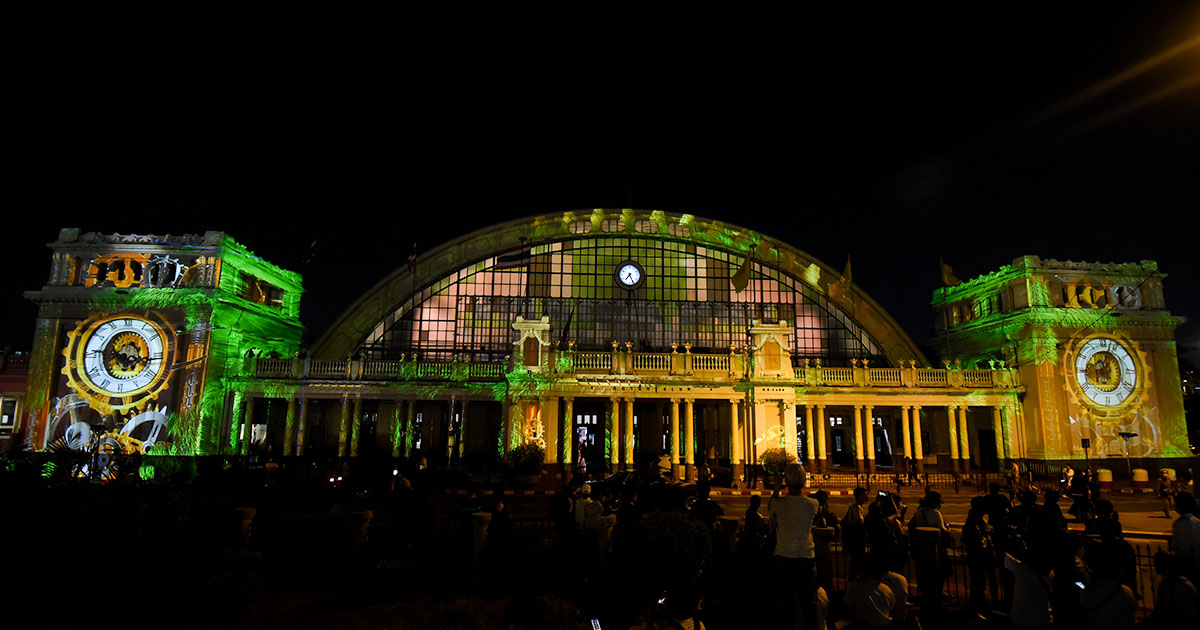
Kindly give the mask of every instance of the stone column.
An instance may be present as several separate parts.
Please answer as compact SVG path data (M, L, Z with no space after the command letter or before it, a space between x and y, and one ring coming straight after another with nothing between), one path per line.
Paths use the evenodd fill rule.
M406 438L406 432L403 422L404 420L403 399L398 399L393 401L392 426L392 450L391 455L394 459L402 456L404 449L404 442Z
M544 463L554 465L559 462L559 415L558 396L549 396L541 400L544 429L543 439L546 445L546 454ZM466 409L466 403L464 399L463 420L463 432L465 435Z
M854 404L854 424L856 456L856 463L859 470L864 468L865 455L863 441L862 404Z
M948 419L948 424L950 452L950 457L954 465L957 466L957 461L959 458L959 443L957 425L957 421L955 415L955 405L947 405Z
M299 401L299 417L295 448L295 455L299 456L304 454L306 434L308 424L307 417L308 400L302 397Z
M815 459L816 461L815 441L813 419L813 404L805 404L805 425L807 465L811 467Z
M338 456L343 457L347 455L350 405L348 395L342 395L338 440Z
M1004 467L1004 437L1002 427L1002 414L1000 405L996 405L992 407L993 417L993 428L995 435L995 444L997 460L997 470L1003 471Z
M817 417L817 454L823 468L829 468L831 464L828 453L828 448L826 431L827 427L826 407L823 403L816 405L818 414Z
M460 462L465 453L465 443L466 425L468 414L469 399L463 398L461 405L461 418L459 426L458 433L456 440L457 448L457 454ZM550 439L547 435L543 437L549 445Z
M404 454L406 458L411 457L415 441L415 413L416 401L411 399L407 401L405 414L407 419L405 421ZM505 427L509 424L506 420ZM502 431L506 430L502 428Z
M865 406L865 440L866 456L869 470L874 471L875 461L875 447L873 405L869 404Z
M923 473L924 459L924 454L922 440L921 422L920 415L921 407L918 405L913 405L912 416L914 459L916 459L918 467L918 471Z
M680 400L676 398L671 398L671 417L670 440L670 459L673 469L673 474L675 478L679 478L680 468L680 414L679 404Z
M452 396L448 402L446 417L446 454L447 461L453 461L457 449L459 432L456 429L456 417L458 414L458 402L456 397Z
M250 398L244 393L235 391L233 403L230 433L228 437L230 448L230 454L239 456L242 452L245 431L244 427L246 422L246 409L249 404Z
M635 464L635 444L634 421L634 398L630 397L624 399L625 406L623 432L624 437L623 441L624 463L627 470L632 470Z
M563 397L564 409L564 414L561 433L562 445L561 450L562 456L561 461L568 469L573 462L575 439L573 429L574 418L573 407L573 397Z
M910 429L910 412L911 406L905 404L902 408L902 438L903 452L904 456L912 458L914 455L912 448L912 443Z
M292 455L295 442L296 398L289 396L286 402L286 413L284 434L283 455Z
M350 453L350 457L357 457L361 431L362 427L362 402L361 397L355 395L353 406L353 419L351 424Z
M780 414L783 425L785 440L786 444L785 448L799 459L798 436L796 418L796 408L794 402L780 401Z
M520 404L507 396L502 404L501 448L500 453L502 456L508 453L511 445L514 421L513 420L514 409L519 410Z
M686 466L687 466L687 479L695 479L696 474L695 465L694 414L694 399L684 399L685 407L685 423L684 430Z
M251 441L253 436L252 431L254 423L254 404L255 398L251 395L247 395L245 399L244 429L241 435L240 446L240 455L249 455Z
M745 465L745 449L739 413L739 399L730 399L730 416L732 459L733 475L734 481L740 481L744 479Z
M606 435L609 451L609 461L612 472L617 472L620 461L619 453L620 449L620 402L618 397L609 397L608 413L609 421L607 426Z
M653 422L647 422L643 427L643 440L648 431L653 437L654 448L650 450L656 454L656 457L662 455L664 403L662 399L656 399L654 403Z
M968 405L960 405L958 408L959 414L958 425L959 423L960 455L961 459L967 464L966 469L970 467L971 454L969 446L969 432L967 418Z

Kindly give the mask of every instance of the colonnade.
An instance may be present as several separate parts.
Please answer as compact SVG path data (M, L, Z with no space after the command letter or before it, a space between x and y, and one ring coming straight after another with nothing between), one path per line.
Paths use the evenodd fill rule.
M754 400L744 397L727 398L563 395L509 402L520 407L522 420L529 405L537 405L547 447L546 464L572 465L574 459L575 398L606 398L607 464L613 469L634 467L638 449L634 423L634 404L654 403L653 420L640 426L640 433L660 438L665 409L669 404L669 461L677 478L695 477L697 402L728 404L728 424L721 442L739 478L764 439L798 450L799 425L803 427L806 463L822 468L832 467L830 407L852 410L852 442L856 469L873 470L876 462L874 410L884 406L900 409L897 459L911 457L922 471L928 452L923 433L940 434L930 423L929 408L915 403L879 404L886 401L823 401L819 398L792 400ZM287 407L282 446L284 455L304 454L310 427L309 408L312 400L338 400L336 419L337 455L358 457L362 425L363 396L353 393L328 396L283 398ZM946 402L946 449L954 469L970 466L973 445L968 420L968 404ZM419 400L411 398L392 399L392 456L412 455L414 416ZM254 423L254 396L235 392L229 441L233 453L248 454L251 427ZM991 428L996 435L995 450L997 461L1019 456L1017 443L1011 443L1005 430L1006 419L1011 426L1013 408L1004 404L991 404ZM441 401L450 405L451 454L463 455L462 427L470 401L458 396ZM503 449L523 439L512 434L518 429L507 405L502 414ZM802 420L797 418L800 405L804 407ZM767 426L778 421L778 429Z
M806 448L809 460L821 466L832 466L827 408L832 407L851 408L853 416L849 429L853 434L854 455L858 469L873 469L875 465L875 411L877 404L869 402L832 405L818 402L804 403L804 421ZM919 469L923 469L927 453L923 434L922 405L918 404L887 405L900 410L900 433L898 457L908 457L914 459ZM971 434L967 418L968 404L946 404L949 458L955 469L969 467L972 453ZM995 451L997 462L1006 459L1006 446L1005 417L1013 411L1007 405L989 405L992 411L990 427L996 436ZM1015 449L1009 449L1007 457L1016 457ZM925 428L931 428L926 417ZM975 445L977 454L979 445Z

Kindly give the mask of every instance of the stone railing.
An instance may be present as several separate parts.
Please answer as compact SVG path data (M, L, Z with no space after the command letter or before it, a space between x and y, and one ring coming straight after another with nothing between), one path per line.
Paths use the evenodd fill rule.
M363 377L367 379L391 379L400 378L403 374L403 367L406 363L399 361L369 361L363 363Z
M501 363L471 363L469 370L469 377L475 379L498 379L503 378L507 370L506 364Z
M730 355L692 355L692 369L695 371L705 371L728 372L730 369Z
M967 369L961 371L963 379L963 385L969 387L994 387L994 370Z
M289 377L293 375L294 360L289 359L257 359L255 374L261 377Z
M868 368L868 381L871 385L882 386L899 386L903 385L902 378L902 370L899 368Z
M608 353L588 352L578 352L574 354L574 364L573 366L576 371L590 370L598 370L609 371L613 368L612 354Z
M350 361L342 360L310 360L304 373L304 376L316 378L346 378L349 374L348 370Z
M948 386L948 370L922 369L916 369L916 385L920 387L944 387Z
M822 384L831 385L854 385L854 370L851 368L838 368L819 368L820 374L820 380Z
M637 353L633 355L633 368L635 372L669 372L671 363L669 354L661 353Z
M694 354L690 352L642 353L619 349L612 352L561 350L550 348L543 352L541 365L528 367L530 371L555 379L605 375L658 379L671 378L740 381L745 376L749 358L741 354ZM409 380L499 380L504 378L510 369L508 362L470 362L463 360L444 362L401 360L374 361L350 360L274 359L247 358L249 372L260 378L282 378L328 380L398 381ZM1019 387L1016 369L1005 367L994 369L918 368L911 364L896 368L869 367L865 362L849 367L824 367L801 359L793 380L800 387L871 387L987 389Z
M471 379L491 380L504 378L508 370L507 363L490 362L470 363L463 361L442 362L390 360L382 361L283 359L252 358L248 358L249 372L260 378L287 378L329 380L463 380Z

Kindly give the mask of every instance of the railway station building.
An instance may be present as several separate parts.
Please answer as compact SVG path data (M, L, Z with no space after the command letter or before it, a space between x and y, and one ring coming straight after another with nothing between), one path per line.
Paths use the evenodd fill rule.
M491 462L525 442L544 446L546 469L621 470L654 460L668 461L679 478L695 477L700 466L727 468L738 479L770 449L784 449L815 468L866 471L898 466L909 456L923 468L995 470L1013 458L1051 461L1120 456L1168 458L1189 456L1173 334L1182 321L1164 308L1161 273L1152 262L1109 264L1059 262L1026 255L988 275L938 290L933 299L936 357L927 357L892 317L845 273L776 238L721 221L655 211L597 209L531 217L463 235L398 268L359 298L311 348L301 348L301 277L263 261L223 232L194 236L121 236L64 231L55 243L50 281L29 295L40 307L24 411L28 447L42 449L78 444L83 426L104 422L124 449L167 449L180 453L424 457L451 465Z

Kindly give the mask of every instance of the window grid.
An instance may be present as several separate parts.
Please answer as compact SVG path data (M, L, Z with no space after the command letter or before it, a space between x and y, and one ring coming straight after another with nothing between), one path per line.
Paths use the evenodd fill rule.
M444 359L468 353L498 361L511 352L511 322L519 315L529 319L549 315L554 334L576 342L584 350L609 350L612 341L631 341L639 351L668 351L671 343L692 343L694 352L728 352L730 346L745 348L751 319L784 320L794 323L788 342L795 357L821 358L827 365L848 365L849 358L883 359L876 343L848 316L811 287L775 269L755 261L749 287L740 293L733 290L728 279L742 267L743 257L689 243L666 242L636 238L586 238L533 247L529 267L496 270L494 257L470 265L422 290L407 303L383 319L367 339L367 354L378 359L416 351L426 359ZM612 275L618 263L633 259L645 269L644 285L632 291L616 287Z

